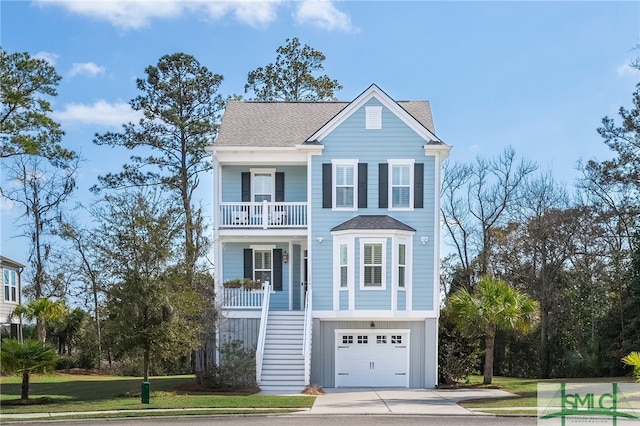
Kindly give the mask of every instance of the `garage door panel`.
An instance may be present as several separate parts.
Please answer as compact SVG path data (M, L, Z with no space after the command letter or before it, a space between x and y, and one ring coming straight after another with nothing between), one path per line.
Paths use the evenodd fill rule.
M408 387L408 332L401 332L396 330L371 332L338 330L336 337L336 387L357 387L361 386L374 387Z

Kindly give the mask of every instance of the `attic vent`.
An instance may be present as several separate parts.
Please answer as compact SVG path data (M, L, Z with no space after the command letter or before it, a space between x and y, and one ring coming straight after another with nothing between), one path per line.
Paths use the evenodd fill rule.
M366 112L366 129L382 129L382 106L370 106L365 108Z

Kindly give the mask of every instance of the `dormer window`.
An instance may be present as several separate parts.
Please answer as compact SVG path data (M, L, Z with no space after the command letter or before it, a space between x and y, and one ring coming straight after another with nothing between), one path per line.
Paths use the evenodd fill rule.
M369 130L382 129L382 106L369 106L365 107L366 123L366 129Z

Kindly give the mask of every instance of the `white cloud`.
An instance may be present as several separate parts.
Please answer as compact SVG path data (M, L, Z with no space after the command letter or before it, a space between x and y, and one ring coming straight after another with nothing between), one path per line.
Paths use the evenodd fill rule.
M350 31L353 29L349 15L336 8L332 1L326 0L302 0L297 10L293 16L299 24L304 24L309 23L320 28L330 30Z
M93 77L105 73L104 67L98 65L92 62L86 63L73 63L72 68L69 74L72 77L76 75L84 75L89 77Z
M63 111L52 113L52 117L57 120L65 122L78 122L84 124L94 124L109 127L120 127L126 123L132 122L137 123L142 116L140 112L132 110L129 104L124 102L110 103L104 100L99 100L92 105L76 104L67 104Z
M73 13L99 19L104 19L108 21L113 25L125 29L131 29L147 27L153 18L170 18L179 15L182 11L186 2L182 2L174 0L161 1L149 0L111 0L89 1L63 0L40 0L39 4L48 6L51 5L60 6Z
M189 12L199 15L204 13L213 19L220 19L229 14L233 14L238 21L253 26L260 26L272 22L276 17L276 8L284 0L150 0L104 0L94 1L58 0L40 0L39 4L48 6L53 5L62 7L73 13L99 19L106 20L115 26L124 29L134 29L148 27L153 19L162 18L168 19L177 17L184 13Z
M639 69L632 66L631 63L635 60L630 60L625 63L621 65L617 68L617 74L622 77L625 76L635 75L639 73L640 73Z
M40 51L33 55L33 58L45 60L49 65L53 66L56 62L59 55L50 52Z
M12 210L15 204L13 201L3 196L0 196L0 211L4 211L7 212Z

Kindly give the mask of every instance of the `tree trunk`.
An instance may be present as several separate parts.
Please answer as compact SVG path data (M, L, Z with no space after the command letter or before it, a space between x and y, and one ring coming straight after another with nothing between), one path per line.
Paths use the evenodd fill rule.
M36 322L36 327L38 340L41 344L46 342L46 328L45 324L43 320L37 317Z
M492 383L493 369L494 353L495 335L496 331L494 326L488 326L486 331L485 338L485 358L483 378L483 384L487 385Z
M25 401L28 400L29 396L29 376L30 376L28 371L23 371L22 374L21 398L21 400Z
M149 366L150 350L148 347L144 349L143 364L143 371L144 377L143 381L148 383L149 377Z

